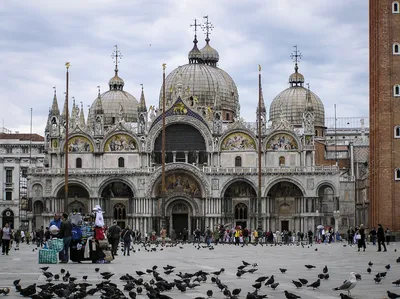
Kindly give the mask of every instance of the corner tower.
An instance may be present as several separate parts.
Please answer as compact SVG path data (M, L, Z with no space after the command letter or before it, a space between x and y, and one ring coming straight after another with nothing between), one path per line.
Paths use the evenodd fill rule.
M400 230L400 111L400 58L400 2L389 0L369 0L369 22L370 68L369 72L370 76L370 185L369 193L370 207L370 225L375 226L380 222L385 229L389 228L394 231Z

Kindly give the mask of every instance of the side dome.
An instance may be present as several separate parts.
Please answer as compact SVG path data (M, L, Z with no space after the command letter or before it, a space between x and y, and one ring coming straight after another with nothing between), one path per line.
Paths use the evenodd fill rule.
M218 110L231 111L234 116L239 106L239 100L238 91L235 83L231 77L224 71L216 67L200 63L191 63L179 67L171 72L166 78L166 102L177 100L171 98L172 94L170 91L171 88L175 88L178 84L181 84L183 90L190 89L190 94L197 97L199 106L210 107L216 106ZM162 89L161 87L160 96L160 107L162 107Z
M99 113L99 100L101 104L104 117L104 125L107 126L115 124L118 120L122 118L125 122L137 122L138 118L137 109L138 105L138 101L134 96L127 92L123 90L124 85L124 81L118 75L118 71L116 71L115 76L109 80L109 86L110 90L98 96L93 103L89 111L88 119L88 123L93 124L94 122L95 115Z
M307 96L308 90L302 86L291 86L283 91L275 97L270 106L269 115L270 121L277 122L283 117L294 126L299 127L303 125L303 114L306 108L312 109L314 114L315 119L314 121L316 127L325 127L325 119L324 106L320 98L314 93L310 91L310 97L311 107L307 107Z

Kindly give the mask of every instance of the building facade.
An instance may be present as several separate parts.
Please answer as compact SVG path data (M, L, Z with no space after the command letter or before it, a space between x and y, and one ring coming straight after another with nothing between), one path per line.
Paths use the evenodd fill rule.
M60 112L55 94L45 130L45 166L31 169L29 176L29 187L36 226L48 224L54 213L62 211L64 206L64 186L65 152L68 151L69 161L68 210L89 213L97 203L104 208L106 224L115 219L122 226L129 225L144 232L159 230L164 219L168 230L174 228L178 233L186 228L190 231L223 224L229 226L241 225L255 230L258 224L258 142L261 137L261 153L262 175L260 212L262 229L300 231L315 230L318 225L331 225L337 230L344 231L355 222L355 189L343 183L348 174L335 164L319 163L326 158L326 133L324 105L317 95L304 86L305 80L299 69L296 60L294 73L289 76L289 87L276 96L271 103L268 117L264 102L257 109L261 117L261 135L256 131L256 124L244 122L240 117L239 93L232 77L216 65L220 55L211 46L207 35L205 47L198 49L196 36L187 62L166 76L165 89L161 86L159 107L147 107L143 87L139 101L125 90L125 82L119 75L118 63L115 67L115 74L109 81L109 90L98 94L85 118L83 109L74 104L71 112L64 109ZM162 122L164 91L165 95L165 131L166 167L165 201L162 200L161 183ZM65 119L70 113L69 140L65 140Z
M28 216L31 206L28 200L29 196L28 191L28 182L27 177L29 168L39 167L43 166L44 156L44 138L36 134L27 134L13 133L3 128L2 133L0 133L0 187L2 191L0 198L0 222L4 228L5 223L9 223L12 228L29 228L29 223Z
M370 220L373 225L380 223L386 228L396 231L400 231L400 153L398 149L400 145L400 109L397 103L400 97L400 5L399 1L384 0L380 1L369 0L370 10L370 114L370 149L369 174Z

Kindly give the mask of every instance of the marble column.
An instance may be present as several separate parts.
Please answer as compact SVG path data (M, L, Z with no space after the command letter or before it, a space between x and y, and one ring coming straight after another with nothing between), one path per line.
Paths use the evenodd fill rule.
M185 157L185 163L188 163L188 154L189 152L188 151L184 151Z
M173 157L173 161L175 164L176 160L176 154L177 152L176 151L172 151Z

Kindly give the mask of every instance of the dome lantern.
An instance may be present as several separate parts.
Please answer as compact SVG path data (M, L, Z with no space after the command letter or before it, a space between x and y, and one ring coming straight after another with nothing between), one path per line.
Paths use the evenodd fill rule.
M124 80L118 76L118 65L119 61L122 57L122 55L120 51L119 52L118 47L119 46L115 45L115 50L112 55L111 55L114 60L115 64L115 73L114 77L110 79L108 85L109 83L110 90L123 90L124 82Z
M294 73L290 75L289 80L289 84L290 82L291 86L303 86L304 82L304 76L300 73L298 71L298 64L301 58L302 58L302 54L298 51L297 45L293 47L295 48L294 53L292 53L290 57L294 60L292 61L295 62L295 66L294 68L295 72Z
M194 44L192 49L189 53L188 56L189 62L190 64L195 63L200 63L202 60L202 54L200 50L198 49L197 44L198 43L197 36L197 27L201 25L199 25L197 24L197 20L195 17L194 22L194 24L189 25L194 28L195 33L193 43Z

